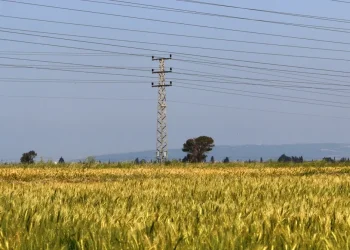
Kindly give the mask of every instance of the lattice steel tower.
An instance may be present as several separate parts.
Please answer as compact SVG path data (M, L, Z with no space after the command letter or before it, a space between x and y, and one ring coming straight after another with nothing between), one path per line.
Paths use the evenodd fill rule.
M169 85L165 83L165 74L173 72L171 67L169 71L165 71L165 61L172 59L171 54L169 58L160 58L152 57L152 61L159 61L159 71L152 70L152 74L159 74L159 82L157 86L152 82L152 87L158 88L158 97L157 120L157 130L156 151L157 149L156 156L159 163L164 163L168 158L168 152L167 129L167 114L166 91L166 87L173 86L171 81Z

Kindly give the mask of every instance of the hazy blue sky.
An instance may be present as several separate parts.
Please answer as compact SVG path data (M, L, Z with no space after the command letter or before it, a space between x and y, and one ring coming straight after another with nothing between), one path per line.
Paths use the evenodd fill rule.
M0 57L7 57L120 67L137 68L141 70L128 70L85 68L61 66L60 69L79 70L134 75L130 77L114 75L90 74L22 68L5 68L0 65L0 101L1 111L0 134L0 160L18 159L23 152L34 149L41 157L52 159L62 156L71 159L94 155L155 149L157 90L150 87L153 80L136 76L152 76L151 69L158 67L157 62L151 62L151 54L165 55L172 52L174 59L188 59L175 52L231 58L232 61L210 60L244 66L317 72L309 70L263 65L233 61L237 59L320 68L343 71L349 71L349 62L286 57L180 48L113 41L93 40L98 42L160 50L169 53L160 53L101 45L88 44L0 32L0 38L128 53L145 54L149 56L140 57L113 55L94 56L38 55L19 54L14 52L62 52L93 53L86 51L4 41L0 41ZM217 145L309 143L324 142L349 142L349 119L263 112L258 110L270 110L326 116L349 116L349 108L328 107L193 90L175 87L187 82L174 80L174 87L168 89L168 100L173 101L202 103L238 107L238 109L197 106L170 102L168 110L169 148L180 148L187 138L202 135L213 136ZM338 49L346 49L350 46L344 45L280 38L226 31L191 27L124 18L37 7L0 1L0 14L5 15L133 29L252 41ZM0 17L1 28L11 28L140 41L261 52L350 59L349 53L300 49L178 37L48 23L12 19ZM21 0L26 2L173 21L294 36L350 42L350 34L239 20L93 3L76 0L45 1L41 0ZM222 84L200 76L180 75L191 73L183 69L237 77L282 80L291 80L287 76L312 81L346 84L347 77L290 75L279 72L235 67L225 68L206 66L175 60L167 61L167 66L174 68L174 74L167 75L167 81L177 78L197 80L186 83L208 85L232 89L348 103L350 97L330 96L313 93L239 84ZM264 1L251 0L237 1L216 1L217 2L255 8L341 18L347 18L350 6L326 0ZM158 1L152 0L142 1L137 3L149 4L260 19L347 28L346 24L232 9L206 6L168 0ZM0 58L0 64L22 65L26 66L41 65L58 69L56 64L22 61ZM126 98L131 99L151 99L130 101L39 98L40 97ZM48 79L68 79L73 81L57 82L14 82L3 78ZM115 80L115 83L98 83L78 82L78 80ZM349 90L338 92L307 89L313 91L350 96ZM280 77L240 71L246 70L269 74L280 75ZM334 86L312 85L316 87L328 87L334 90ZM256 81L242 80L242 82L261 83ZM317 71L321 73L337 74L341 73ZM312 77L326 78L331 80L317 79ZM232 79L234 83L240 80Z

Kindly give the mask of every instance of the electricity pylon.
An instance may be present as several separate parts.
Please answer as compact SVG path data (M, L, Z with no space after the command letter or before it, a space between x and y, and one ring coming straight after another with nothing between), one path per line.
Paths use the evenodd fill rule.
M159 71L152 70L152 74L159 74L159 82L156 86L153 82L152 87L158 88L158 97L157 120L157 127L156 150L157 150L156 155L157 160L160 164L166 162L168 158L168 152L167 129L167 114L166 91L166 87L173 86L171 81L169 85L165 83L165 74L173 72L171 67L169 71L165 71L165 61L172 59L172 55L168 58L157 58L152 55L152 61L159 61Z

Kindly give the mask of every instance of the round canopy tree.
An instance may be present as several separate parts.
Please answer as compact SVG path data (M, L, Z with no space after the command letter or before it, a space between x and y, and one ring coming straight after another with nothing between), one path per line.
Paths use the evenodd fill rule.
M194 163L199 162L204 162L208 156L204 153L206 153L212 150L215 145L214 146L214 141L211 137L203 136L199 136L201 137L190 139L188 139L184 145L182 151L188 153L187 156L187 160L190 162Z
M34 151L30 151L26 153L23 153L21 159L20 158L21 163L26 164L32 164L34 163L34 159L37 155L38 154Z

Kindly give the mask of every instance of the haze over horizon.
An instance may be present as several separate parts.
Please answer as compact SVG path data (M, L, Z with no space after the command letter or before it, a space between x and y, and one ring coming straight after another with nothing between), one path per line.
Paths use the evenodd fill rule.
M348 67L350 59L347 50L350 40L347 22L323 20L191 3L180 1L95 1L65 0L59 1L29 0L13 1L0 1L0 75L0 103L2 110L0 129L0 159L18 159L25 151L34 150L38 153L38 158L53 159L63 156L68 159L112 153L133 152L155 149L157 90L151 87L151 81L157 82L157 76L151 74L151 69L158 69L158 63L151 60L151 55L164 56L173 55L173 60L166 61L166 68L173 67L173 74L167 74L167 82L173 81L173 87L167 88L168 98L168 122L169 148L179 149L187 139L202 135L213 137L216 145L272 145L306 143L350 143L348 132L350 126L349 103ZM325 0L295 1L258 1L254 0L236 1L222 0L222 4L281 12L347 19L350 5ZM308 25L335 27L338 32L277 24L271 22L279 22ZM238 30L312 39L306 40L231 31ZM143 5L160 6L192 11L188 13L168 11ZM222 16L196 15L193 11L219 14ZM136 19L131 17L162 20L167 22ZM215 29L195 27L193 25L217 27ZM318 42L314 39L332 41L337 43ZM187 36L208 37L213 39L200 39ZM42 19L47 21L35 21L20 18ZM245 19L266 20L270 22L250 21ZM193 26L170 23L168 22L187 23ZM88 11L86 12L67 10L67 8ZM61 8L51 8L37 5L48 5ZM86 24L85 27L66 23Z

